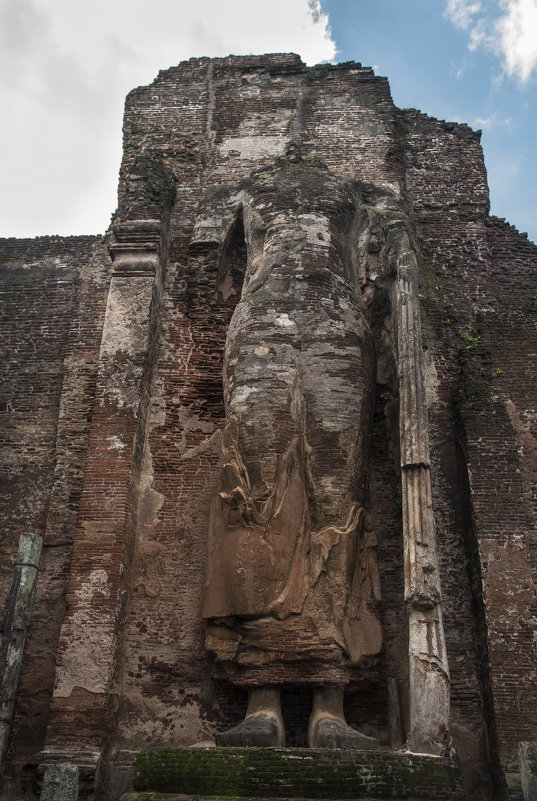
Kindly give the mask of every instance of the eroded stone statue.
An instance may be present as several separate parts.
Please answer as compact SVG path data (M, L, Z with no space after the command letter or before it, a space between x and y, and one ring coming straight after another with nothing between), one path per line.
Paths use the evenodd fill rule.
M249 703L245 721L216 738L220 745L283 745L284 730L280 706L280 687L284 684L313 686L313 707L308 730L309 747L373 747L376 741L347 726L343 712L343 689L363 663L380 653L383 638L377 610L379 591L373 522L364 506L375 373L375 354L359 281L358 246L360 204L355 183L298 159L284 162L252 178L236 190L233 201L242 214L248 257L242 292L229 327L224 358L224 390L227 422L223 436L223 463L220 489L211 508L208 562L203 614L207 621L206 645L230 680L249 688Z

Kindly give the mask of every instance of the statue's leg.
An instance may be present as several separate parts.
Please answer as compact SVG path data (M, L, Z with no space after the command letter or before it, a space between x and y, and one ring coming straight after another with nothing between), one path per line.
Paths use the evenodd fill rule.
M285 736L283 720L281 709L280 690L274 687L256 687L249 690L248 706L245 718L241 723L225 732L217 734L215 738L217 746L252 747L282 747L285 743Z
M347 724L344 716L343 703L344 688L329 686L314 688L313 697L313 705L308 727L308 747L313 748L335 748L365 750L372 750L378 748L378 743L376 739L361 733Z

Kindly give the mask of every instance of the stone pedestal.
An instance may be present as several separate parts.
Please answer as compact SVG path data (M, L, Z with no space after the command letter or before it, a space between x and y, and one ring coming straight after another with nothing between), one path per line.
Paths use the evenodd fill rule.
M77 801L78 797L79 784L78 767L68 762L63 763L49 764L45 769L40 801Z
M79 799L94 799L100 780L101 761L99 751L79 751L64 752L48 750L40 753L27 763L25 767L25 778L27 787L40 788L40 801L79 801Z
M403 753L347 751L337 749L221 748L183 749L141 752L135 764L135 792L124 795L122 801L141 801L151 791L151 801L157 801L161 794L180 794L181 798L213 796L220 797L327 799L383 799L463 800L459 770L455 764L440 757ZM171 800L173 795L161 796Z

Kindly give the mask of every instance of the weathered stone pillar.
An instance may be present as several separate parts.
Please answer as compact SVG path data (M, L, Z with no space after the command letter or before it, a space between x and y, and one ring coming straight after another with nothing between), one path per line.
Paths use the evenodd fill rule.
M537 801L537 742L519 742L518 751L521 780L524 801Z
M158 312L161 290L162 242L165 238L160 220L129 220L113 226L116 243L110 245L113 267L100 349L96 396L91 427L76 537L74 542L66 610L57 658L56 681L44 755L45 760L61 755L78 764L82 758L92 760L97 770L100 752L107 736L107 699L115 664L118 626L121 620L128 586L135 540L139 478L146 431L146 418L158 331Z
M66 608L56 660L56 679L41 764L69 761L83 770L87 786L97 785L101 754L111 729L112 700L111 691L117 652L117 640L128 594L136 536L139 485L146 434L146 423L157 350L163 275L166 262L170 211L175 200L175 179L157 155L142 151L126 169L127 178L108 244L113 265L100 346L95 394L66 599Z
M15 702L27 633L30 623L34 603L35 587L39 566L42 544L42 539L39 535L31 533L22 533L20 539L11 588L6 601L4 615L2 622L2 639L0 651L0 668L1 682L0 705L0 787L1 787L14 712Z
M417 259L405 233L398 249L396 294L401 468L403 519L405 594L409 620L410 729L408 744L414 752L438 754L444 750L449 715L449 676L442 618L440 582L436 549L431 487L427 408L425 390L418 287L419 279Z

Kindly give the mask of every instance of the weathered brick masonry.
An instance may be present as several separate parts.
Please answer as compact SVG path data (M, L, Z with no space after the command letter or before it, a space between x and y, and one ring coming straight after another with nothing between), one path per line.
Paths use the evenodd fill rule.
M246 695L215 676L203 648L201 600L209 509L217 484L223 423L222 357L227 328L242 287L247 245L238 225L223 244L216 230L195 234L200 202L254 173L262 183L264 169L296 145L305 165L316 159L334 172L404 199L419 252L421 313L427 380L434 508L451 687L451 737L462 762L467 798L492 799L506 784L517 798L517 742L537 739L537 532L537 248L506 222L489 216L488 191L478 132L393 106L387 80L356 63L306 68L295 55L190 60L160 74L153 84L131 91L126 102L118 211L106 236L0 240L3 311L2 465L3 493L0 587L6 594L20 532L30 530L44 535L41 575L19 692L5 798L17 798L21 784L35 780L29 765L45 750L101 766L99 798L113 797L130 754L146 746L191 745L240 720ZM403 595L403 549L391 287L371 246L363 264L362 290L372 296L371 323L376 338L378 370L369 497L376 524L382 594L383 654L347 692L347 718L388 745L388 678L397 682L404 727L408 732L408 634ZM303 745L310 698L306 690L283 693L289 745Z
M78 508L83 482L89 423L93 408L98 351L108 287L106 253L99 237L45 237L34 240L2 240L2 366L4 373L2 384L2 517L2 595L8 591L19 533L30 530L44 537L41 571L31 629L21 681L12 749L21 756L35 753L35 744L44 742L54 678L59 632L65 612L67 583Z

